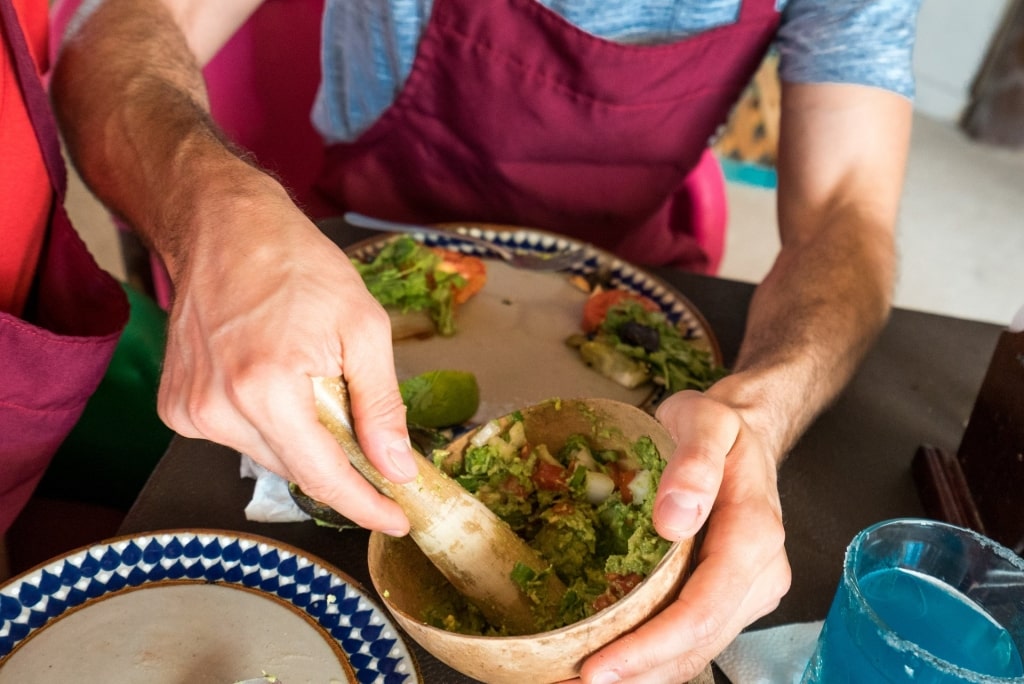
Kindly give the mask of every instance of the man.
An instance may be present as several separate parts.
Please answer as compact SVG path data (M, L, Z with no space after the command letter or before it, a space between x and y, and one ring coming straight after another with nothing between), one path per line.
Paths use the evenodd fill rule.
M583 682L676 682L693 676L746 625L774 609L790 582L775 471L798 436L846 382L888 316L895 269L894 228L911 122L909 69L915 2L789 2L781 15L776 0L679 2L652 25L639 15L665 3L408 0L349 2L328 0L324 17L324 79L313 115L331 148L319 186L342 208L406 219L474 218L565 230L640 262L703 266L705 246L680 223L677 188L775 36L782 42L784 83L778 173L781 253L751 302L747 332L733 373L703 394L685 391L667 399L657 413L676 441L653 511L658 532L672 540L692 535L708 523L699 564L678 600L636 631L601 650L583 665ZM258 4L257 0L217 2L106 0L69 36L54 83L70 146L92 189L142 232L164 259L177 290L160 398L161 415L180 433L221 442L247 453L364 526L398 535L407 532L405 516L357 475L315 419L309 377L345 375L363 448L385 476L401 483L413 474L386 319L346 259L293 204L283 186L229 149L209 117L199 65L206 62Z

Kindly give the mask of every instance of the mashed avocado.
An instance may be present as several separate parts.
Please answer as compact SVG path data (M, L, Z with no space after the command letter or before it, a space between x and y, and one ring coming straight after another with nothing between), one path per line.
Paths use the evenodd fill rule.
M552 564L545 572L555 572L568 588L559 606L557 622L543 626L553 629L576 622L615 602L645 578L668 550L670 543L656 534L651 521L654 494L665 463L651 439L642 437L623 451L595 449L586 435L573 435L562 445L531 444L526 437L521 416L514 416L508 424L489 423L476 433L461 459L445 450L434 451L434 463L474 494ZM466 634L500 635L468 602L435 606L424 619L436 626ZM538 601L539 575L527 567L517 567L512 576L526 594Z

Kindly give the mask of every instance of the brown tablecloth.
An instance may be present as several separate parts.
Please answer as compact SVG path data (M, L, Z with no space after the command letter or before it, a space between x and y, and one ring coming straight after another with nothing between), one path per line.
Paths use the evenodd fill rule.
M910 462L918 445L928 443L955 451L1001 329L994 325L898 309L849 387L809 429L781 469L780 486L793 579L792 588L777 610L751 627L755 628L824 618L839 577L845 546L857 531L874 522L895 517L924 515L910 473ZM238 478L239 454L208 442L176 438L126 518L120 532L125 534L165 529L202 528L245 531L277 539L333 564L375 596L366 568L366 532L339 532L310 523L264 524L246 521L243 510L251 495L253 482ZM735 358L753 288L747 284L662 269L651 270L678 289L706 316L729 364ZM410 641L425 682L446 684L472 681L446 667ZM327 224L324 230L342 245L366 234Z

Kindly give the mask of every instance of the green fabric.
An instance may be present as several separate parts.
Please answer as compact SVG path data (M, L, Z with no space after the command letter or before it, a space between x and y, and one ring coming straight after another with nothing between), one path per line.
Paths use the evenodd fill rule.
M149 297L122 283L130 302L130 318L113 356L108 370L77 424L55 455L37 491L41 495L115 507L127 510L166 449L173 433L159 418L156 411L156 399L166 338L167 314Z

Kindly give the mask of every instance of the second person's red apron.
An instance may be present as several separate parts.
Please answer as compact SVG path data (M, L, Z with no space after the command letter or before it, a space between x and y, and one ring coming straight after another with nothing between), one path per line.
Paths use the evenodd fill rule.
M710 262L703 243L716 237L694 235L689 220L690 201L683 183L761 61L780 21L774 0L744 0L737 21L670 44L647 46L620 44L589 35L534 0L436 0L410 74L395 102L354 142L331 146L318 188L341 208L393 219L421 221L479 221L530 226L577 237L639 264L671 264L703 272Z
M8 104L26 109L54 192L52 213L33 283L32 294L21 317L0 311L0 536L4 533L30 497L55 451L78 420L87 402L104 375L129 314L127 298L117 282L99 267L74 229L63 207L66 179L56 124L11 0L0 0L0 50L7 50L17 78ZM0 225L0 234L8 227Z

